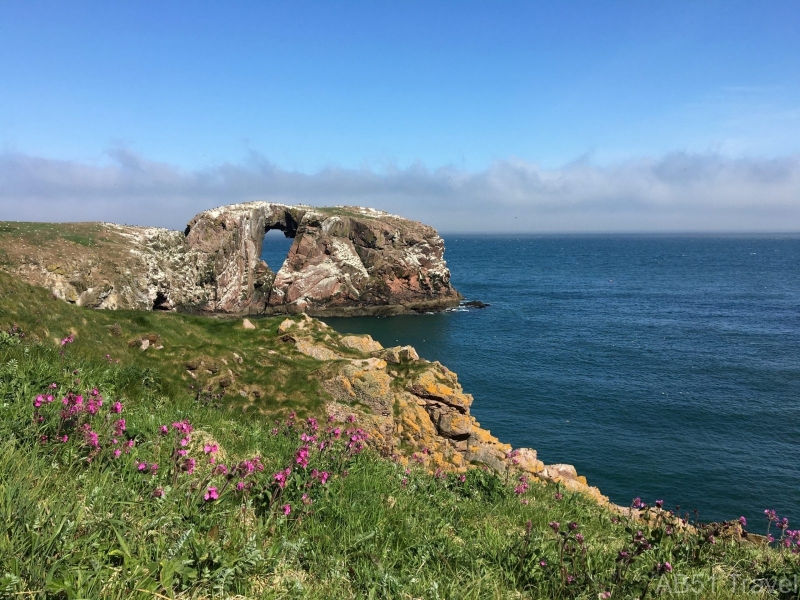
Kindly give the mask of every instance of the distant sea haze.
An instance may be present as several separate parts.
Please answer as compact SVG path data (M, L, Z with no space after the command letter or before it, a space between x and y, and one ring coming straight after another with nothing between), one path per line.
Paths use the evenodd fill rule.
M701 521L746 517L753 530L761 529L764 509L771 508L797 525L800 517L800 235L667 236L663 235L475 236L445 235L446 255L455 287L468 298L490 303L490 308L439 314L382 318L325 319L342 332L369 333L385 345L412 344L424 358L439 360L457 373L466 391L474 395L473 414L500 439L517 447L533 447L546 463L571 463L614 502L627 506L636 495L648 502L663 498L667 507L699 511ZM267 237L264 256L271 266L279 268L289 241Z

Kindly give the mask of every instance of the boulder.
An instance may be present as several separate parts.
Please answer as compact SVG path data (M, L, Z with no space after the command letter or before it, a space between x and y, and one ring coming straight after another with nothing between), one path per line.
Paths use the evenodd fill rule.
M455 408L465 414L472 403L472 396L464 393L454 374L449 371L445 372L433 366L410 380L407 389L413 394L418 397L433 400Z
M383 346L378 342L372 339L371 335L361 335L359 336L353 335L341 337L340 343L348 348L367 353L382 350Z
M439 432L445 437L457 439L466 439L472 431L472 423L469 417L455 411L443 413L439 418L437 425Z
M399 347L393 347L385 350L381 355L387 362L394 364L399 364L403 362L419 360L419 356L414 348L410 346L405 346Z

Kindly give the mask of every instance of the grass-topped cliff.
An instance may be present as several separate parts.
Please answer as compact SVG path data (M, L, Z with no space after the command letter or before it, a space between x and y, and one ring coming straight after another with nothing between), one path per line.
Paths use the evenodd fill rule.
M381 315L440 310L457 305L461 297L452 286L444 257L444 242L431 226L369 208L293 206L262 201L217 207L195 215L181 231L103 223L44 223L0 222L0 269L35 285L46 287L59 297L76 305L107 309L168 310L197 313L248 314ZM268 265L260 258L265 233L276 228L295 240L281 265Z
M260 319L248 330L241 319L223 320L168 313L87 310L55 299L50 292L0 273L0 598L636 598L643 597L706 598L779 597L764 582L785 586L782 597L796 597L800 563L794 547L776 548L753 542L737 522L693 529L653 507L634 520L598 503L581 481L545 476L529 455L502 462L494 452L506 448L469 418L469 399L446 368L417 358L410 348L382 349L368 339L336 334L316 320ZM773 526L773 533L787 541L795 536Z

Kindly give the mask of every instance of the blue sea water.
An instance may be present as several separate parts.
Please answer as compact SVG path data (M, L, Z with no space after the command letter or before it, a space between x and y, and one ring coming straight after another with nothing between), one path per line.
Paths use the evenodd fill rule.
M615 502L626 505L637 495L649 502L664 498L666 506L699 511L701 521L745 517L757 528L766 507L797 521L800 517L800 235L730 236L479 236L445 235L453 285L468 298L491 303L489 309L384 318L325 319L341 332L368 333L385 345L412 344L424 358L440 361L456 372L465 390L475 397L472 411L483 426L514 447L534 447L546 463L571 463ZM270 265L286 256L284 246L265 244Z

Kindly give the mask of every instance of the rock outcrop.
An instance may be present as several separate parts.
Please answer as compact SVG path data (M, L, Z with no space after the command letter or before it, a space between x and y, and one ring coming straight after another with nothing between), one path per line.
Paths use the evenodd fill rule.
M479 466L516 478L523 474L531 478L558 482L566 489L586 494L605 505L609 501L570 465L558 464L546 465L539 459L535 450L527 448L514 449L496 438L471 415L472 396L464 392L455 374L440 363L421 359L410 345L385 349L369 336L341 335L331 330L322 322L305 316L301 319L293 318L283 320L278 330L286 344L292 344L296 351L320 361L333 361L324 371L322 386L331 398L326 405L327 414L341 420L356 413L360 424L369 430L373 444L385 455L391 455L403 463L414 462L424 466L432 472L441 471L461 472Z
M21 251L0 237L3 269L31 283L48 287L63 300L90 307L114 309L176 310L241 314L309 313L316 316L386 314L439 310L457 305L461 297L451 285L441 237L429 226L373 209L354 207L321 208L256 202L219 207L196 215L183 232L99 223L74 225L85 237L59 231L68 225L49 225L55 235ZM265 232L275 229L294 239L287 258L276 274L260 257Z
M191 249L208 255L215 283L215 310L226 312L303 312L314 315L384 314L445 308L457 304L460 297L450 284L450 275L443 258L445 245L434 229L426 225L373 209L354 207L317 208L260 202L252 202L205 211L192 219L186 229L187 244ZM294 239L286 260L275 275L259 257L265 232L277 228Z

